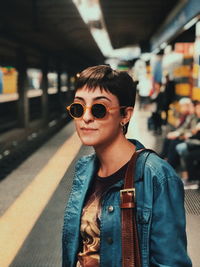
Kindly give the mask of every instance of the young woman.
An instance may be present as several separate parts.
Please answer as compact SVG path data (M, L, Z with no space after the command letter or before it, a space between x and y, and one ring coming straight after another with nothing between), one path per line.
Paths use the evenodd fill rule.
M123 187L124 177L129 161L136 150L143 148L142 144L135 140L127 140L125 135L129 121L133 113L136 93L136 86L132 79L127 73L115 71L108 66L101 65L88 68L81 73L77 81L74 102L67 108L74 119L77 132L83 144L87 146L93 146L95 153L80 159L76 164L74 181L64 216L63 239L63 267L118 267L122 266L121 223L120 198L120 191ZM142 266L146 267L150 266L187 267L191 266L191 261L187 255L186 248L185 219L183 184L171 167L154 153L150 153L147 158L144 152L139 155L136 165L135 179L137 210L137 224L141 254Z

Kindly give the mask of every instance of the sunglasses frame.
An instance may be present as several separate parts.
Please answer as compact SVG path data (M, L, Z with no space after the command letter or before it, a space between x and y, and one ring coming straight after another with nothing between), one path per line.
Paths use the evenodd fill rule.
M68 106L66 108L68 111L71 117L75 119L76 120L81 120L84 115L87 109L90 109L90 112L94 118L100 120L98 119L102 119L106 117L106 115L110 113L110 110L125 108L128 106L109 107L107 106L103 103L97 102L98 103L93 103L92 106L86 106L86 105L79 102L74 102L72 103ZM99 118L93 115L91 111L92 107L96 104L100 104L104 106L106 110L105 116L104 116L101 118ZM83 108L83 113L81 117L75 117L71 114L70 109L73 104L80 104Z

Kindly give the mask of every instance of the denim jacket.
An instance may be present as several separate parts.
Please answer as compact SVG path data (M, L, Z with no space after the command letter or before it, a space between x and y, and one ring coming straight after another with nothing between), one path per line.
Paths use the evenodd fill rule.
M142 267L156 266L163 267L188 267L192 266L186 250L187 244L185 228L184 193L182 182L170 165L156 155L155 153L144 152L138 156L135 174L135 180L137 211L137 223L141 253L142 263ZM81 214L86 194L94 174L98 169L96 154L91 154L93 155L85 156L78 161L75 168L75 175L70 196L68 202L64 215L63 238L63 267L76 267L77 255L81 246L80 227ZM100 225L100 267L121 267L122 260L121 247L121 221L120 198L120 190L123 186L123 179L106 190L103 195ZM136 145L136 150L143 147L137 140L130 140Z

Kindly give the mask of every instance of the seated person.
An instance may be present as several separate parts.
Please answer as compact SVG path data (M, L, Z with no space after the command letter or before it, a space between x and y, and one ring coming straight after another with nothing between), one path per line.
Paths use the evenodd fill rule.
M195 106L195 113L198 118L198 122L195 128L193 128L191 132L191 136L188 135L185 139L185 141L180 143L176 147L176 151L181 158L181 165L183 170L182 173L182 178L184 182L184 183L189 182L194 180L198 180L198 177L196 177L196 171L194 167L194 162L200 158L200 102L197 102Z
M167 159L170 164L175 168L178 166L179 162L179 157L175 149L176 145L182 142L188 135L188 133L190 137L191 128L192 130L194 128L196 124L198 119L196 115L194 113L194 106L191 100L191 99L183 97L179 102L181 116L180 123L177 129L168 133L164 141L162 151L160 156L166 159Z
M191 128L196 125L196 118L194 106L193 102L188 98L183 98L179 101L180 109L180 114L181 114L180 118L180 122L178 128L173 131L172 131L167 134L167 138L171 140L173 140L182 136L189 132Z
M176 148L178 154L180 155L181 159L182 174L181 174L184 185L186 186L189 190L191 185L193 188L190 189L197 189L199 185L200 175L198 171L200 162L199 163L200 155L200 122L198 125L199 129L198 133L190 138L184 142L177 145Z

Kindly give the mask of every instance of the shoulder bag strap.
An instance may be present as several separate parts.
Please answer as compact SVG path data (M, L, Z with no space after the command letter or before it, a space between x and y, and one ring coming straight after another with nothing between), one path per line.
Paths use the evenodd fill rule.
M124 189L120 190L121 208L122 242L122 267L141 267L141 261L139 245L137 229L136 218L135 189L134 183L135 177L135 171L136 161L139 154L144 151L148 151L153 152L152 150L146 149L142 149L135 152L132 157L127 168L125 176Z

